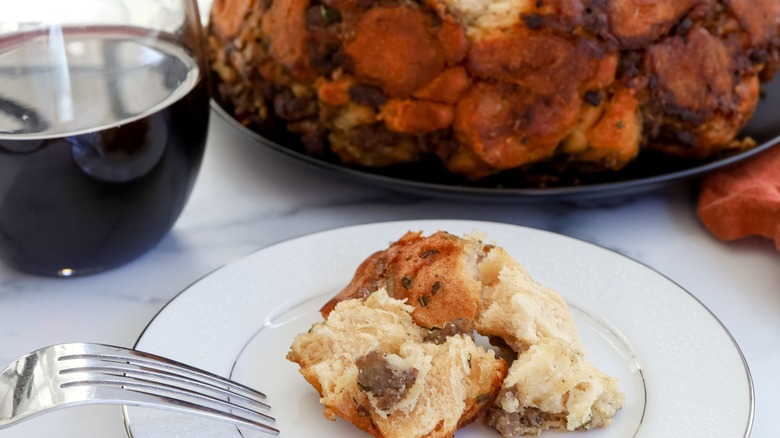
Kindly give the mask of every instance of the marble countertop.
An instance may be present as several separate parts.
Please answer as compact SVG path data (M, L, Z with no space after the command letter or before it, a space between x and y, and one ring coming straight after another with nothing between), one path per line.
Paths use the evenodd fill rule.
M423 198L365 185L324 173L255 144L219 117L213 117L204 165L190 201L171 233L153 250L130 264L98 275L69 279L31 277L0 267L0 363L7 363L27 352L54 343L86 341L132 346L153 316L182 289L217 268L256 249L297 236L353 224L406 219L475 219L510 223L544 229L588 241L616 251L654 268L693 294L721 320L741 347L754 379L756 407L753 437L777 436L772 418L780 411L780 287L780 256L771 241L756 238L732 243L721 243L708 234L695 215L695 186L686 183L634 196L578 203L552 202L530 204L472 203ZM10 429L0 430L0 437L28 438L66 436L117 438L125 436L121 414L117 407L97 406L66 410L28 421Z

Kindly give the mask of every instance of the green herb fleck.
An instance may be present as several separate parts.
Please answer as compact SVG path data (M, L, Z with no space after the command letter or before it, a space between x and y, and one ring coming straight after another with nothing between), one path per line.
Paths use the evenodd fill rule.
M333 8L331 8L325 5L320 5L320 13L323 20L326 26L329 25L340 22L342 21L342 17L339 11Z

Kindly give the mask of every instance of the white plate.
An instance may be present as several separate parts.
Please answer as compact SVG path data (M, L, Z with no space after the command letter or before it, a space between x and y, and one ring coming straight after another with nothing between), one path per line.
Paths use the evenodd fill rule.
M331 422L324 418L316 391L299 376L297 365L284 359L294 336L321 319L318 309L348 282L358 264L371 253L383 248L409 230L445 230L455 234L481 231L521 262L536 280L559 291L570 304L591 360L604 371L617 377L628 399L610 427L586 432L582 437L709 437L728 438L749 436L754 414L753 384L741 351L725 328L699 301L666 277L637 262L603 248L565 236L512 225L485 222L436 220L392 222L355 226L308 235L265 248L213 272L182 292L153 319L137 343L137 348L177 359L241 381L266 392L283 437L359 437L366 436L344 420ZM224 438L262 435L198 418L138 408L125 409L128 434L134 438L220 437ZM498 437L497 433L478 423L459 431L455 438ZM561 437L551 431L542 436Z

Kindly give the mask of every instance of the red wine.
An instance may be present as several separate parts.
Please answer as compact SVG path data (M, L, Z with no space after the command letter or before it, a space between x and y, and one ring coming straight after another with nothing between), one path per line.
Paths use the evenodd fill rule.
M101 271L132 260L155 246L172 227L186 203L201 164L206 138L209 113L206 73L187 49L165 39L140 37L141 31L131 28L74 28L0 38L0 256L7 265L35 274L64 276ZM58 61L66 57L69 65L60 67Z

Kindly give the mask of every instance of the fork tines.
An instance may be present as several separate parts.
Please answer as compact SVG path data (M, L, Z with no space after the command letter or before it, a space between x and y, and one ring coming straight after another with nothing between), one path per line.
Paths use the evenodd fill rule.
M225 418L252 428L275 434L280 432L267 424L275 422L274 418L262 412L271 409L264 401L266 397L263 393L215 374L155 355L110 346L115 352L98 351L94 352L85 351L59 356L60 375L69 377L68 381L61 384L62 388L75 387L93 388L105 394L115 390L117 398L127 399L126 390L135 395L135 404L141 406L160 406L160 402L168 403L170 409L203 415L217 419Z

